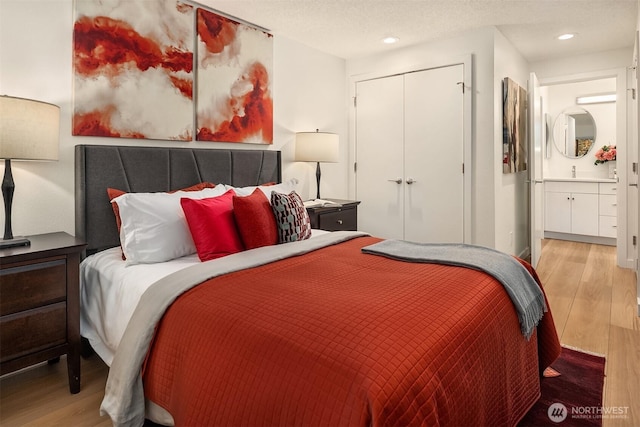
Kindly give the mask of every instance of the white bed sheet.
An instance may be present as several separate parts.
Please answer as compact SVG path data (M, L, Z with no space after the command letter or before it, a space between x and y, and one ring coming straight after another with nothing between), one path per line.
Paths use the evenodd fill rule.
M106 364L110 366L121 339L142 294L156 281L170 274L200 262L197 254L191 255L161 263L128 265L122 259L121 248L115 247L87 257L80 265L80 296L81 300L80 327L81 335L87 339L93 348ZM320 230L312 230L312 238L328 232Z

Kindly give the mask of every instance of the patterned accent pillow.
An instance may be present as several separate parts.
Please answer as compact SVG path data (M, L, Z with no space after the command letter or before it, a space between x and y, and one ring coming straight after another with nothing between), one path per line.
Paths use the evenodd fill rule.
M276 221L278 228L278 237L279 243L284 243L298 241L307 239L311 237L311 228L310 219L300 196L294 191L288 194L283 194L273 191L271 194L271 205Z

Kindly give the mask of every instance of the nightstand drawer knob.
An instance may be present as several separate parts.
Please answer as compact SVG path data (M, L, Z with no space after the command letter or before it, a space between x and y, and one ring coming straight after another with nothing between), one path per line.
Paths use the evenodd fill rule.
M341 219L339 219L335 222L338 222L336 223L341 225L343 224L343 220Z

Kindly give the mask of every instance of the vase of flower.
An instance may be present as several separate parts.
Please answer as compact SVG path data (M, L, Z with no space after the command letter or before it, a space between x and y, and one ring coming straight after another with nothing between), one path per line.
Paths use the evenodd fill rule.
M596 159L594 163L596 166L600 164L608 163L608 178L616 178L617 175L616 170L616 165L617 151L615 145L605 145L599 148L595 154Z

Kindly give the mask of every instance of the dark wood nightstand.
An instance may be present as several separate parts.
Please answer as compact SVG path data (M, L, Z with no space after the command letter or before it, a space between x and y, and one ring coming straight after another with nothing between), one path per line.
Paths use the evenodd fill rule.
M324 199L338 204L336 205L329 205L321 207L311 207L307 208L311 223L311 227L315 229L320 229L328 231L357 231L357 207L361 202L356 201L333 199Z
M67 364L70 392L78 393L80 389L79 272L80 254L86 246L84 242L66 233L60 232L31 236L27 236L32 245L0 250L0 376L43 361L57 361L61 355L67 354Z

